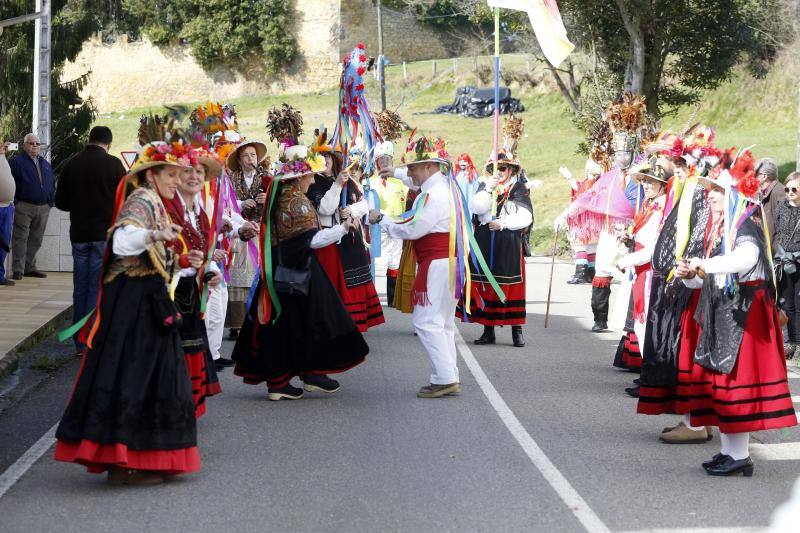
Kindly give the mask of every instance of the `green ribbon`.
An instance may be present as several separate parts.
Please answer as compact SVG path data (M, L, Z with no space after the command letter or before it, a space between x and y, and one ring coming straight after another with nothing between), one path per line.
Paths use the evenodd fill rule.
M96 309L92 309L89 313L71 326L61 331L57 335L57 337L60 342L64 342L73 336L83 328L86 323L93 314Z
M506 297L496 280L486 262L483 256L479 246L474 236L474 232L468 230L465 232L468 236L472 252L477 260L484 275L488 280L495 293L500 299L502 303L506 303Z
M272 184L272 188L266 214L266 233L263 244L264 268L265 276L267 287L275 312L275 318L272 320L274 325L281 313L281 304L274 287L273 272L271 249L271 215L274 202L277 192L280 183L276 180Z

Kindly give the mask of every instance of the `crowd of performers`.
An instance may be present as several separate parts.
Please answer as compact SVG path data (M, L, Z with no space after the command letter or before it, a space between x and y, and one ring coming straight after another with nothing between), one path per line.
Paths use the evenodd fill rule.
M798 278L796 274L798 212L798 175L788 176L785 190L777 180L777 166L770 159L756 160L748 149L720 149L715 146L714 129L698 124L679 132L649 133L643 98L627 93L610 105L598 130L584 181L577 181L565 170L561 171L573 188L573 202L556 222L556 229L566 226L575 252L575 274L569 283L591 283L595 333L608 330L612 278L621 278L615 313L624 333L615 354L613 366L640 373L628 393L638 399L636 412L649 415L672 414L682 417L657 433L660 441L670 444L704 443L712 439L717 426L721 443L720 452L701 464L707 473L715 476L752 475L755 468L748 449L750 432L789 427L798 424L787 379L786 357L792 357L797 345ZM788 322L788 336L785 346L781 327Z
M300 400L307 392L335 393L341 385L329 376L347 371L365 361L369 348L363 333L385 322L384 312L374 281L377 255L387 266L387 304L413 314L413 327L431 362L430 378L417 397L438 398L460 394L455 338L455 317L485 326L477 344L495 343L495 326L511 326L514 346L525 346L521 326L525 321L525 232L534 220L528 181L514 152L523 123L513 117L507 125L506 148L492 153L481 174L466 153L451 162L443 139L430 140L411 131L401 163L395 165L393 146L402 133L382 125L385 137L367 150L362 142L334 142L325 129L316 130L310 145L301 144L302 116L288 105L270 111L268 130L276 146L272 155L266 142L241 138L233 107L209 103L196 109L182 129L180 113L142 117L137 158L118 189L96 309L70 330L87 346L72 395L57 431L56 460L84 464L91 473L108 472L109 484L159 484L169 477L200 470L196 422L206 411L206 399L222 392L217 373L228 367L247 384L266 384L269 400ZM226 327L236 342L229 360L220 351Z

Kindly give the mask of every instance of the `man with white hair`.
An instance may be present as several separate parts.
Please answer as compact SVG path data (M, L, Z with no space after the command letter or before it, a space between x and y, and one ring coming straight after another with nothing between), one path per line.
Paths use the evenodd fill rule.
M40 153L41 144L37 134L29 133L24 137L23 152L9 162L16 185L15 208L12 243L12 279L21 280L23 276L45 279L46 275L36 268L36 256L41 245L50 210L54 203L55 189L55 181L51 165Z
M449 281L449 245L452 190L444 169L450 163L443 148L438 148L423 136L410 144L402 163L407 167L407 174L401 170L396 173L393 166L388 165L380 170L382 176L396 176L412 188L422 190L413 207L416 214L412 221L396 221L384 216L379 210L370 210L369 223L378 223L393 238L413 241L418 268L411 295L414 328L428 355L432 368L429 385L422 387L416 395L421 398L439 398L444 396L457 395L461 392L455 342L455 326L454 319L457 301Z

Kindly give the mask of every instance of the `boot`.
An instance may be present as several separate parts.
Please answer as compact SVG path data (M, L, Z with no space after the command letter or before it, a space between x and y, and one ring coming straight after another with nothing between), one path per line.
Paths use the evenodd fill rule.
M587 269L587 264L576 264L575 272L572 278L567 281L568 284L581 284L585 283L586 274L585 273Z
M609 308L609 300L611 291L610 287L602 287L592 286L592 292L591 305L595 323L591 330L594 332L600 332L608 330L607 324Z
M484 330L482 335L477 339L473 342L477 345L482 345L495 344L496 340L494 326L484 326Z
M397 277L387 277L387 306L393 306Z
M512 326L512 339L514 347L525 347L525 342L522 330L522 326Z

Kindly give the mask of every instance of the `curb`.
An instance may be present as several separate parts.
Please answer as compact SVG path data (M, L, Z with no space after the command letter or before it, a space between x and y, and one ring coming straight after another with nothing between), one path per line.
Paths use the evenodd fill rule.
M42 340L50 335L58 329L64 321L69 320L72 314L72 305L69 306L50 319L21 341L4 355L0 359L0 380L17 370L21 353L29 349Z

